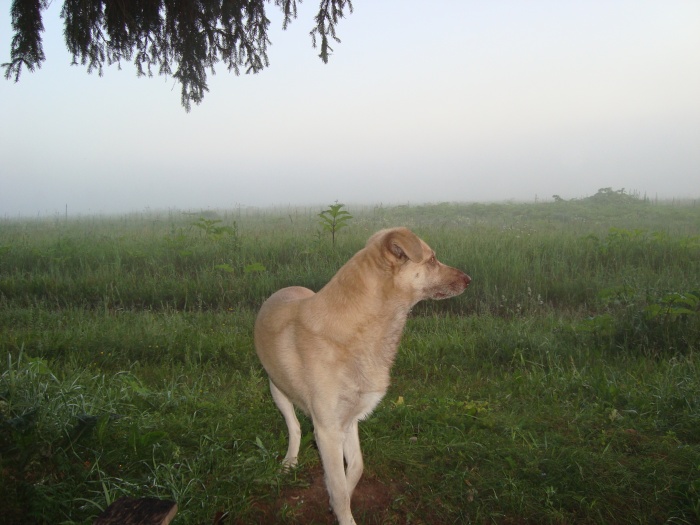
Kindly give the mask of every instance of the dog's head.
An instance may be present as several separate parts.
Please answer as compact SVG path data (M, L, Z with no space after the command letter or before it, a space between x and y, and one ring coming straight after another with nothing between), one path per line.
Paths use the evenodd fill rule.
M438 261L433 250L409 229L401 227L381 231L372 236L367 243L367 247L376 246L385 265L391 271L394 285L410 297L413 304L424 299L442 299L451 297L461 294L469 285L471 278L463 272L455 268L445 265Z

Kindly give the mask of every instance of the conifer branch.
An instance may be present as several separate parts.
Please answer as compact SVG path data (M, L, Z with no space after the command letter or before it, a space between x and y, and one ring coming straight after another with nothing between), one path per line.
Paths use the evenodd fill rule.
M61 13L64 23L64 36L67 48L72 56L72 64L86 66L88 73L95 71L101 76L105 65L133 62L138 76L152 76L157 69L157 74L172 76L181 84L181 101L187 112L193 103L200 104L207 89L207 71L215 74L215 65L220 61L238 76L242 68L247 73L257 73L270 65L267 53L269 20L266 15L265 4L273 0L130 0L126 2L115 0L64 0ZM11 11L14 34L11 45L11 61L3 64L5 78L18 81L23 67L32 72L45 61L41 37L43 31L42 12L47 9L50 0L13 0ZM330 37L337 42L336 26L347 10L353 11L351 0L322 0L311 35L314 48L317 35L321 40L321 58L325 64L332 49L328 43ZM284 13L283 30L297 17L297 0L274 0L274 4Z

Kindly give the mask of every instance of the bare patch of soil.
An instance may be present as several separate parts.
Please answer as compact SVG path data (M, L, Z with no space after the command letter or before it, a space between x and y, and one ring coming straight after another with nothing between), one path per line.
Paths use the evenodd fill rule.
M253 519L246 522L261 525L284 523L299 524L332 525L337 522L330 506L322 469L320 465L312 468L307 475L308 485L303 487L290 487L282 491L278 498L267 502L257 502L254 506L257 512ZM380 480L371 475L363 475L353 494L352 509L356 522L364 524L403 524L406 520L391 505L404 491L400 482Z

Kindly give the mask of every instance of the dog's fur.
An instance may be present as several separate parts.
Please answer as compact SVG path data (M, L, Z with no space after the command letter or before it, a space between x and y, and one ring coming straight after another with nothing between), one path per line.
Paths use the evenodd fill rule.
M422 299L440 299L458 295L466 289L471 279L461 271L440 263L429 246L405 227L379 231L369 239L365 248L356 253L318 293L302 287L290 287L279 290L264 302L256 319L254 339L257 353L270 378L271 393L288 426L289 444L284 464L289 467L296 465L301 436L300 427L294 409L294 404L311 417L324 469L331 505L341 525L355 524L350 507L351 496L364 468L358 433L358 421L367 417L381 400L389 386L390 372L408 313Z

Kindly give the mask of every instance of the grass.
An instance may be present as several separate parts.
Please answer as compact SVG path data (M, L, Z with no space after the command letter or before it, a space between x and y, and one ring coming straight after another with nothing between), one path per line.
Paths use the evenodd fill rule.
M349 208L354 218L336 237L335 248L317 223L318 210L262 210L193 214L179 213L0 221L0 493L1 523L88 523L120 495L174 498L179 504L175 524L314 523L289 491L306 491L319 464L310 423L304 419L300 469L280 475L279 462L286 449L285 424L274 406L252 346L252 327L258 306L274 289L295 283L318 290L376 229L393 225L409 225L434 247L442 261L468 271L474 284L458 299L418 304L409 320L386 398L361 428L367 473L360 484L382 481L387 502L378 510L355 504L358 523L697 523L700 519L700 299L700 208L694 203L652 203L620 193L602 193L579 201L529 204L442 204L419 206Z

